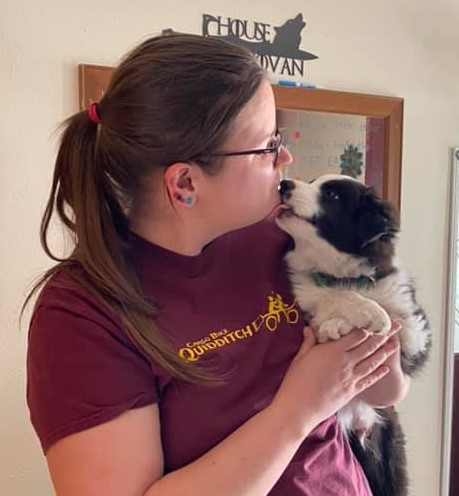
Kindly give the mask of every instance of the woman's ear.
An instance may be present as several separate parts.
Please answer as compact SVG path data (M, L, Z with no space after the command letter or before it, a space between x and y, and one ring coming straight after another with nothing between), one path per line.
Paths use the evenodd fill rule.
M164 182L170 199L184 205L191 206L196 202L196 179L194 176L194 167L187 163L175 163L166 168L164 175Z

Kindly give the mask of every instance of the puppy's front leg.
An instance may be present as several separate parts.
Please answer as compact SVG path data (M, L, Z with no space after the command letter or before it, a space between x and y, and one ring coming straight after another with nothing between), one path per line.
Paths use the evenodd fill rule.
M316 330L319 342L324 342L332 339L336 339L348 333L355 328L365 328L371 333L387 333L391 328L391 320L387 312L377 303L354 292L345 290L332 291L328 296L323 296L317 304L311 323Z

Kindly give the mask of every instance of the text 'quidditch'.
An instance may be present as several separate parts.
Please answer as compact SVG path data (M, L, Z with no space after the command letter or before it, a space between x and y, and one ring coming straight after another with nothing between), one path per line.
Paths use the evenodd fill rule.
M284 302L280 294L268 295L267 312L259 315L252 321L243 327L231 330L226 329L211 332L203 338L196 341L186 343L186 346L181 348L178 352L179 356L183 359L190 362L195 362L207 352L233 344L243 339L251 338L261 330L276 331L280 322L284 319L290 324L296 324L300 317L300 313L295 307L295 303L289 305Z

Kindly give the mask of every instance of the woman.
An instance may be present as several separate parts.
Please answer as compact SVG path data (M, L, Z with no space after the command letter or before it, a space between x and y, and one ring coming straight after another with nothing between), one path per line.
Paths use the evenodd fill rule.
M28 359L28 399L32 422L42 445L58 496L251 495L371 495L367 482L337 424L334 413L357 394L379 407L393 404L406 394L406 381L400 369L398 337L376 337L360 329L335 342L317 345L311 328L303 330L299 312L294 303L282 261L287 240L271 219L279 205L278 189L282 168L292 160L277 130L274 97L266 76L249 52L219 40L190 35L174 35L151 38L132 51L117 68L103 100L67 120L56 162L52 190L42 224L42 243L51 257L45 237L54 208L74 235L75 249L47 273L30 324Z

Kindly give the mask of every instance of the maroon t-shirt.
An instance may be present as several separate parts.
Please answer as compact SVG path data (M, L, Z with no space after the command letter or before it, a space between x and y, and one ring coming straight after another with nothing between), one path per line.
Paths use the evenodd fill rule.
M251 417L270 403L302 341L302 318L294 300L283 264L286 237L273 223L263 221L251 227L226 235L206 246L200 255L191 257L171 252L133 235L132 255L145 295L157 301L159 309L156 322L183 360L211 365L213 371L226 374L225 384L216 388L197 386L172 378L152 361L127 335L118 319L64 271L47 283L37 302L30 325L28 356L28 401L32 422L45 451L59 439L110 420L127 410L157 402L160 410L161 430L166 473L192 462L209 450ZM301 446L281 478L269 494L273 496L367 496L371 494L364 474L333 416L315 428Z

